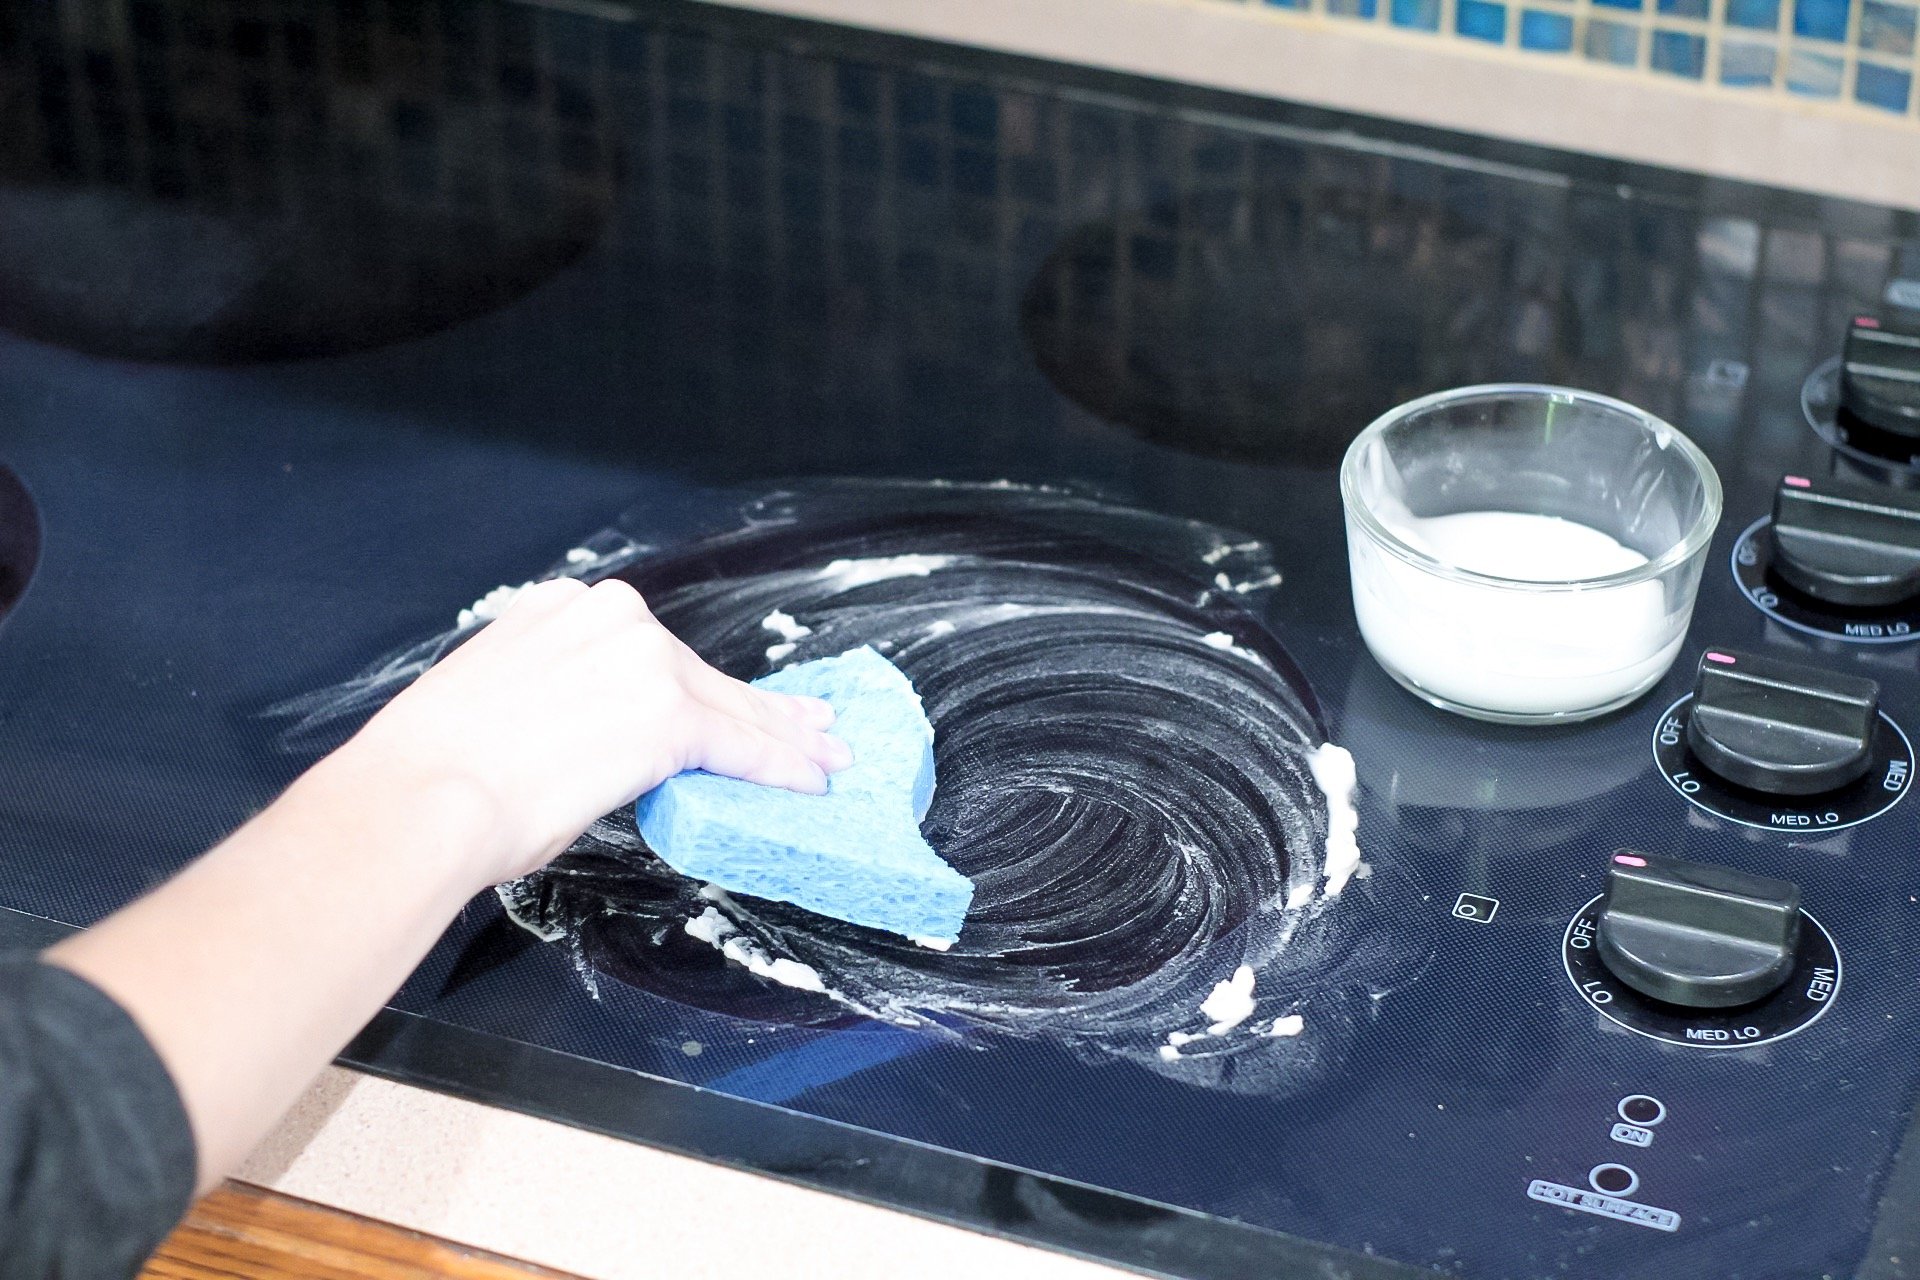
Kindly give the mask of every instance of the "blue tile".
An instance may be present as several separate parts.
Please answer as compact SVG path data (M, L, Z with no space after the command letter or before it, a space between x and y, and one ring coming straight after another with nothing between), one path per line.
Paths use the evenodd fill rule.
M1574 25L1572 19L1564 14L1525 9L1522 14L1518 40L1522 48L1541 51L1564 52L1572 48Z
M1864 0L1860 25L1859 44L1862 49L1903 56L1911 55L1915 51L1916 11L1910 5L1885 3L1881 0Z
M1265 3L1279 7L1295 9L1304 9L1308 7L1308 0L1264 0Z
M1794 33L1799 36L1834 41L1844 41L1847 35L1850 6L1850 0L1795 0L1793 24Z
M1639 45L1639 28L1632 25L1589 18L1583 49L1585 56L1591 60L1631 66L1637 62Z
M1326 11L1331 15L1372 20L1377 14L1377 0L1327 0Z
M1507 18L1506 5L1488 0L1456 0L1456 30L1460 35L1496 43L1504 43Z
M1770 86L1773 82L1776 64L1776 51L1771 45L1753 44L1729 41L1723 44L1721 51L1721 84L1735 87Z
M1702 79L1705 62L1705 38L1699 35L1678 31L1658 30L1653 33L1650 54L1650 64L1653 70L1695 79Z
M1906 111L1911 96L1912 78L1910 71L1862 61L1857 67L1855 97L1861 103L1901 113Z
M1732 26L1771 31L1778 28L1780 0L1726 0L1725 21Z
M1639 11L1643 8L1643 0L1593 0L1594 4L1612 8Z
M1710 17L1710 0L1657 0L1656 7L1660 13L1681 17L1705 20Z
M1390 17L1393 24L1399 27L1435 31L1440 28L1440 0L1391 0Z
M1786 72L1786 84L1791 91L1806 96L1824 98L1835 98L1839 96L1844 67L1843 59L1839 56L1814 53L1804 50L1796 49L1790 52Z

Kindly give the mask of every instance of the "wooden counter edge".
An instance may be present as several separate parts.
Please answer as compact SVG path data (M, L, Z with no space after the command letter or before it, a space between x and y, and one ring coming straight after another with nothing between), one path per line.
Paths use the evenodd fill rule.
M249 1185L231 1182L198 1201L141 1272L141 1280L422 1280L445 1277L455 1280L571 1280L564 1274Z

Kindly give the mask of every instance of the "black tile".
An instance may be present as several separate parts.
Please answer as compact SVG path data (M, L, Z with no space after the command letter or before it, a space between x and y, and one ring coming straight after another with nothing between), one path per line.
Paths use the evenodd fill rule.
M924 74L909 71L900 73L894 77L894 122L902 128L917 129L931 126L938 122L940 89L937 82Z
M171 30L166 4L159 0L137 0L128 7L131 31L137 41L146 44L158 44L167 38Z
M1007 191L1016 198L1026 203L1043 206L1051 204L1055 198L1058 179L1055 165L1050 158L1042 156L1015 156L1007 159L1003 166Z
M663 68L667 85L678 89L705 92L708 83L710 59L714 46L708 42L670 33L663 40Z
M552 107L557 118L576 124L590 125L598 119L598 108L593 91L589 85L570 75L557 75L551 81Z
M779 149L782 160L787 164L818 167L824 159L825 141L825 127L818 119L802 115L787 114L779 121Z
M502 97L510 102L525 103L537 99L541 91L542 77L537 67L522 63L502 63L497 73L497 81Z
M936 142L923 136L904 135L896 140L896 170L902 182L921 187L936 187L940 181L940 148Z
M1068 144L1070 153L1077 159L1110 159L1118 155L1120 132L1118 121L1106 113L1083 108L1073 111L1068 129Z
M951 158L952 182L955 191L966 195L990 199L996 194L998 186L998 164L993 152L967 147L955 148Z
M883 145L879 133L873 129L851 125L843 125L838 134L838 159L843 172L868 174L878 172L882 165L884 156Z
M791 223L818 224L824 215L824 198L823 185L817 173L804 170L782 169L779 184L783 213Z
M720 98L725 102L758 106L766 99L769 78L768 61L763 51L748 46L721 46L716 54Z
M842 117L869 120L877 116L880 108L882 77L879 69L856 63L841 63L836 68L836 98L839 112Z
M256 18L242 18L234 23L231 35L234 52L243 59L254 60L266 59L271 51L271 29L266 21Z
M950 111L953 131L957 137L976 143L990 146L998 140L999 114L998 98L990 90L977 86L958 86L950 94Z

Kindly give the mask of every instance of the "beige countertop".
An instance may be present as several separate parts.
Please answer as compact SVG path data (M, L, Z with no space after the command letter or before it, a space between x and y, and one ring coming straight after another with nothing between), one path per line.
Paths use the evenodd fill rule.
M601 1280L672 1276L679 1280L735 1280L743 1276L848 1280L1113 1280L1126 1272L726 1167L342 1069L329 1068L237 1175L243 1181L490 1251Z

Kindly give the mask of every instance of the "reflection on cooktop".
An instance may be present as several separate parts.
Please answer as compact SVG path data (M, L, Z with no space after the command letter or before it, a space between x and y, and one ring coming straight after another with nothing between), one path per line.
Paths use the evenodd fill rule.
M1442 387L1516 376L1551 379L1562 366L1549 334L1537 335L1532 359L1490 360L1494 332L1528 312L1488 306L1486 282L1512 273L1517 240L1552 233L1522 220L1488 220L1434 196L1380 190L1370 199L1311 174L1288 173L1283 184L1259 185L1240 151L1200 147L1193 152L1191 189L1138 210L1082 224L1070 231L1030 281L1021 303L1021 328L1039 366L1060 390L1096 414L1160 444L1233 461L1333 465L1358 429L1392 405Z
M509 8L419 31L362 8L275 19L168 0L137 6L129 23L76 23L54 8L32 7L0 21L0 98L9 105L9 139L0 143L0 324L32 337L100 354L164 361L232 362L339 354L417 337L507 305L594 244L618 189L624 151L609 127L615 110L591 76L538 64L529 16ZM9 84L38 84L38 94L7 98Z

